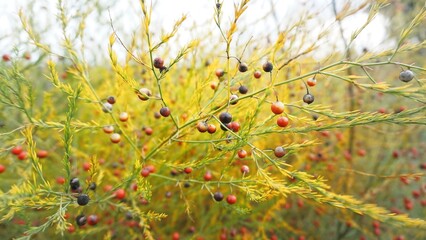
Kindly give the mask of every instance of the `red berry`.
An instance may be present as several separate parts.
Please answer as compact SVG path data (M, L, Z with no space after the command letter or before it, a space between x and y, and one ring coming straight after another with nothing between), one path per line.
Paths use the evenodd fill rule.
M245 158L247 156L247 152L244 150L242 149L238 151L238 154L239 158Z
M144 130L145 134L150 135L154 134L153 133L153 129L149 127L148 127L144 128Z
M11 58L10 55L6 54L5 53L2 57L3 61L6 62L10 61Z
M217 89L218 85L218 83L213 81L210 83L210 88L213 90Z
M225 73L223 69L218 69L215 71L215 75L219 78L223 77Z
M89 171L91 167L91 164L88 162L84 162L83 164L83 168L85 171Z
M108 134L115 132L114 131L114 127L112 125L108 125L103 127L103 131Z
M23 56L26 60L30 60L31 58L31 54L29 52L25 52Z
M87 223L92 226L96 225L97 224L99 220L97 216L98 215L95 215L91 214L93 215L89 215L87 219Z
M250 173L248 172L250 171L248 166L246 165L242 165L241 168L241 173L246 174Z
M172 236L172 240L179 240L180 238L180 234L178 232L174 232Z
M160 114L164 117L168 117L170 114L171 113L169 108L167 107L162 107L160 110Z
M16 146L11 149L11 153L15 155L19 155L23 150L22 146Z
M261 72L257 70L253 73L253 76L257 79L259 79L261 76Z
M210 171L207 171L204 175L204 180L206 181L210 181L212 179L212 175Z
M238 132L240 128L240 124L239 123L234 121L235 122L231 122L228 127L229 128L234 132Z
M281 118L280 116L277 120L277 125L280 127L284 127L288 126L289 122L289 119L286 117L281 116Z
M116 133L114 133L110 135L110 139L112 143L119 143L121 141L121 137L120 134Z
M228 194L226 201L227 199L228 204L232 204L231 205L236 203L237 199L238 198L234 195L230 194L229 196Z
M362 157L366 155L366 150L364 149L359 149L357 152L358 155Z
M129 119L129 114L126 112L121 112L119 116L120 121L125 122Z
M154 173L155 171L155 166L151 165L148 165L144 167L149 170L150 173Z
M158 57L154 59L154 67L158 69L160 69L164 67L164 60L162 58Z
M271 111L275 114L277 115L283 113L284 111L284 104L282 102L278 101L274 103L271 106Z
M147 177L151 174L150 173L149 169L145 168L144 167L141 171L141 176L146 177Z
M192 168L190 167L188 167L184 169L184 171L186 174L190 174L192 172Z
M311 78L307 80L307 85L308 85L312 87L316 85L316 81L317 82L315 78Z
M114 193L115 198L120 199L120 200L125 198L126 194L125 190L123 189L117 189Z
M61 177L57 177L56 180L57 183L62 185L63 184L65 183L65 178L60 176Z
M46 158L48 155L48 151L44 150L38 150L36 153L37 157L40 158Z
M25 160L26 159L28 154L26 153L28 152L24 151L19 154L17 155L19 156L17 156L19 160Z
M72 225L70 225L67 230L68 230L69 233L73 233L75 231L75 227Z
M212 124L208 124L208 128L207 129L208 133L212 134L216 132L216 126Z
M4 165L0 164L0 173L1 173L5 172L6 168Z
M276 147L274 151L274 155L279 158L283 157L286 153L286 151L283 147L279 146L280 147Z

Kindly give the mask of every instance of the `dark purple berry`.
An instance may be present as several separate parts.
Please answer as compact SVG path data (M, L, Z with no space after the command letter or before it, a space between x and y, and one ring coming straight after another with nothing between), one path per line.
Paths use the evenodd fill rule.
M246 63L242 62L241 62L238 67L238 70L241 72L246 72L248 69L248 65Z
M248 92L248 88L247 87L242 85L242 86L239 87L239 92L242 94L246 94Z
M76 218L76 224L79 226L83 226L87 223L87 219L85 215L81 214L80 216L79 214Z
M222 123L226 124L231 122L232 120L232 116L231 114L227 112L224 112L219 115L219 119Z
M224 197L224 195L220 192L215 192L214 195L214 199L218 202L222 201Z
M268 61L264 63L263 66L263 70L266 72L271 72L273 70L273 66L271 62Z
M87 205L88 204L90 199L88 195L86 194L82 194L78 196L77 199L77 203L81 206Z
M308 104L310 104L314 102L314 97L313 95L308 93L309 94L305 94L303 97L303 101Z

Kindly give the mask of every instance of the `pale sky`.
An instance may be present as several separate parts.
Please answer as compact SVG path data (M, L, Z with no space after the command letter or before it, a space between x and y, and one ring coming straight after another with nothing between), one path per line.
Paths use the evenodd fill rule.
M282 29L298 19L303 13L320 11L320 15L311 23L312 32L318 31L322 26L332 24L334 20L331 4L331 0L251 0L248 9L244 14L240 22L241 26L248 25L249 32L242 36L248 39L252 36L267 36L270 32L274 33L272 37L276 35L277 28ZM48 31L42 37L44 42L50 43L54 46L61 42L60 25L56 18L57 11L56 6L58 1L52 0L16 0L12 1L0 0L0 54L11 52L13 47L17 45L25 39L25 34L18 35L16 30L21 24L17 15L20 8L37 23L38 27L43 29L49 26ZM183 25L178 34L179 43L183 44L194 38L199 38L208 32L218 32L213 20L215 0L153 0L154 6L152 24L152 30L158 34L164 29L170 30L174 22L184 14L188 15L187 20ZM131 33L139 27L141 12L138 0L99 0L102 6L109 6L115 27L125 41L131 39ZM367 45L370 50L381 50L386 46L390 44L383 41L387 40L384 24L388 23L383 15L379 15L365 30L354 43L354 47L359 51ZM105 10L101 15L90 15L87 22L88 38L93 40L86 45L101 46L100 50L106 57L107 51L108 36L111 32L108 14ZM365 22L368 12L363 12L350 17L343 22L346 38L350 38L351 33ZM223 6L224 20L230 20L233 13L233 5L236 0L224 0ZM70 1L64 0L68 5L69 9L76 9L80 6L90 7L90 0L80 0ZM333 35L337 35L332 41L339 41L337 25L334 25ZM270 14L272 6L275 10L276 19ZM32 4L36 14L32 14L28 4ZM337 0L339 6L347 0ZM196 31L191 30L195 25L202 27L196 27ZM264 20L256 21L266 15ZM278 19L279 26L275 23Z

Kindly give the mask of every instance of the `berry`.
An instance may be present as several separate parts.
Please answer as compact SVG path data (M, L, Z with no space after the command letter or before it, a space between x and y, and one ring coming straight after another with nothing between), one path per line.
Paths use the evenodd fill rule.
M238 70L241 72L246 72L248 69L248 65L246 63L242 62L241 61L238 67Z
M410 82L414 77L414 73L410 70L405 70L400 72L399 79L404 82Z
M208 128L207 129L208 133L212 134L216 132L216 126L212 124L208 124Z
M280 147L276 147L274 151L274 155L279 158L283 157L286 153L286 151L283 147L279 146Z
M184 171L186 174L190 174L192 172L192 168L190 167L188 167L184 169Z
M141 171L141 176L146 177L147 177L151 174L150 173L149 169L145 168L144 167Z
M219 115L219 119L222 123L226 124L231 122L232 120L232 116L231 114L227 112L224 112Z
M210 88L213 90L217 89L218 85L218 83L213 81L213 82L210 83Z
M238 96L234 94L233 93L230 97L230 104L233 105L237 104L238 102Z
M223 77L225 73L223 69L218 69L215 71L215 75L219 78Z
M281 118L280 116L277 120L277 125L280 127L284 127L288 126L289 122L289 119L286 117L281 116Z
M207 131L208 130L208 126L206 122L205 121L201 121L197 123L197 128L199 132L203 133Z
M273 70L273 66L271 62L268 61L264 63L262 67L265 72L271 72Z
M65 183L65 178L60 176L61 177L57 177L56 180L57 183L62 185L63 184Z
M246 94L248 92L248 88L247 87L242 85L243 86L238 87L240 88L238 89L241 94Z
M107 102L111 104L115 104L116 102L116 100L114 96L111 96L107 97Z
M120 121L125 122L129 119L129 114L126 112L121 112L119 116Z
M80 183L78 178L72 178L70 181L70 186L72 190L76 190L80 187Z
M125 190L123 189L117 189L114 193L115 198L120 199L120 200L125 198L126 194Z
M243 159L244 158L247 156L247 152L245 150L241 149L238 151L238 157Z
M228 204L232 204L231 205L236 203L237 199L238 198L234 195L230 194L229 196L228 194L226 201L227 199Z
M314 102L314 97L313 95L308 93L309 94L305 94L303 97L303 101L308 104L310 104Z
M38 150L36 153L37 157L41 159L44 158L46 158L48 155L48 151L44 150Z
M102 110L103 112L108 113L112 111L113 107L113 105L107 102L105 103L103 103Z
M76 224L79 226L83 226L87 223L87 219L85 215L81 214L80 216L79 214L76 218Z
M11 149L11 153L15 155L19 155L23 150L22 146L16 146Z
M278 101L276 102L274 102L271 106L271 111L275 114L277 115L283 113L284 111L284 104L282 102Z
M89 189L94 191L94 189L95 191L97 186L95 182L91 182L89 185Z
M179 240L180 238L180 234L178 232L174 232L172 235L172 240Z
M73 233L75 231L75 227L72 225L70 225L67 230L68 230L69 233Z
M89 171L91 167L91 164L88 162L84 162L83 164L83 168L85 171Z
M253 73L253 76L257 79L259 79L261 76L261 72L257 70Z
M162 107L160 110L160 114L164 117L168 117L170 114L171 113L169 108L167 107Z
M204 175L204 180L206 181L210 181L212 179L212 175L210 171L207 171Z
M24 151L22 152L17 156L19 160L25 160L26 159L28 154L26 153L28 152Z
M4 165L0 164L0 173L1 173L5 172L6 168Z
M5 53L2 57L3 61L6 62L10 61L11 58L10 55L6 54Z
M164 60L161 58L158 57L154 59L154 67L158 69L160 69L164 67Z
M316 85L316 81L317 82L315 78L311 78L307 80L307 85L312 87Z
M95 215L91 214L93 215L89 215L87 219L87 223L92 226L96 225L97 224L99 220L97 216L98 215Z
M154 112L154 118L158 119L161 118L161 114L158 112Z
M115 132L114 131L114 126L110 125L105 126L103 127L103 131L108 134Z
M238 122L234 121L227 125L229 129L230 128L233 132L238 132L240 128L240 124Z
M140 100L145 101L149 99L152 95L151 91L149 89L145 88L141 88L137 93Z
M121 138L120 134L116 133L114 133L110 135L110 139L112 143L119 143L121 139Z
M88 204L90 199L88 195L86 194L82 194L77 197L77 201L78 205L83 206Z
M153 133L153 129L149 127L148 127L144 128L144 130L145 134L150 135L154 134Z
M213 198L214 196L214 199L218 202L222 201L224 197L224 195L220 192L215 192Z
M241 169L241 173L246 174L250 173L249 172L249 167L246 165L242 165L240 171Z

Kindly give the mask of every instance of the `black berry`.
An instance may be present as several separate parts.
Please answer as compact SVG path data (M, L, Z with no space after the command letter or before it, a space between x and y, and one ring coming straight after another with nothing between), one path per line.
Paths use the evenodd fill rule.
M246 72L248 69L248 65L246 63L242 62L241 62L238 67L238 70L241 72Z
M248 92L248 88L247 87L242 85L242 86L239 87L239 92L242 94L246 94Z
M308 93L309 94L305 94L303 97L303 101L308 104L310 104L314 102L314 96Z
M231 114L227 112L224 112L219 115L219 119L222 123L226 124L231 122L232 120L232 116Z
M273 70L273 66L271 62L267 61L267 62L263 64L263 70L266 72L271 72Z
M76 190L80 187L80 183L78 178L72 178L70 181L70 186L72 190Z
M90 199L88 195L86 194L82 194L78 196L77 199L77 203L81 206L87 205L88 204Z
M95 191L97 186L96 183L92 182L91 182L89 185L89 189L94 191L94 189Z
M79 226L83 226L87 223L87 219L85 215L81 214L80 216L79 214L76 218L76 224Z
M401 72L400 71L399 79L404 82L408 82L412 80L414 77L414 73L410 70L405 70Z
M214 199L219 202L223 200L224 196L221 192L215 192L214 195Z
M107 98L107 102L111 104L115 104L116 100L114 96L110 96Z

